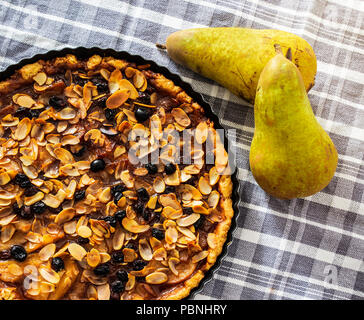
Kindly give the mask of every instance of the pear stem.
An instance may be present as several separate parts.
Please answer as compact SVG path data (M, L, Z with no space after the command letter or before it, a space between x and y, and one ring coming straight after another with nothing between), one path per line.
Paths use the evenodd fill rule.
M162 44L156 43L156 47L160 49L165 50L167 49L166 45Z
M280 45L278 44L274 44L274 47L277 54L281 54L283 55L282 49ZM288 48L288 49L285 56L288 60L292 61L292 52L291 48Z
M274 47L277 54L283 54L280 44L274 44Z

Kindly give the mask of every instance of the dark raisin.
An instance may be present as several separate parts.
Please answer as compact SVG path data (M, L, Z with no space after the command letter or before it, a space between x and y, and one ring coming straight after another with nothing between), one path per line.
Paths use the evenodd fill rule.
M138 96L137 100L144 104L148 104L147 105L151 104L150 97L150 95L148 93L144 92L139 92L139 98Z
M42 111L45 111L42 109L30 109L29 114L30 112L30 118L38 118Z
M19 184L20 187L24 189L31 188L33 186L31 182L28 180L29 181L24 181Z
M114 216L116 220L120 222L121 223L123 219L126 215L126 211L124 210L119 210L121 211L117 211Z
M149 174L156 174L158 172L158 168L157 165L153 164L146 164L145 167L148 171Z
M89 243L89 239L87 238L83 238L85 237L78 236L76 240L77 243L80 244L87 244Z
M106 263L99 265L93 269L94 274L98 276L105 276L110 273L110 268L108 264Z
M134 243L130 242L126 244L125 247L126 248L133 249L131 250L137 251L138 249L137 245Z
M134 271L139 271L143 269L147 264L148 263L142 260L136 260L132 263L132 267Z
M193 213L193 209L190 207L184 207L183 209L183 213L186 214L188 214L189 215Z
M134 209L137 214L142 215L144 211L145 205L142 203L138 202L134 205Z
M96 172L100 172L98 171L104 170L104 169L106 165L105 161L102 159L97 159L93 161L92 160L90 167L91 171Z
M195 229L197 229L201 228L205 220L205 216L201 215L200 217L194 224Z
M61 98L56 96L51 96L49 100L49 105L54 108L58 110L64 108L66 105L65 101Z
M143 276L137 276L136 275L135 280L140 283L141 282L145 282L145 277Z
M114 216L105 216L107 217L103 217L102 220L103 220L109 224L110 226L115 227L116 227L117 220L116 219Z
M138 122L143 122L149 119L150 115L151 115L149 110L147 109L149 108L138 107L135 111L135 117Z
M60 206L56 208L48 207L48 210L53 213L57 214L61 212L63 209L62 205L60 205Z
M23 183L28 182L29 182L29 179L25 174L19 173L14 177L14 180L13 180L15 184L20 185Z
M16 201L14 204L13 202L12 208L14 213L18 215L20 215L20 214L22 210L18 205L18 204Z
M101 93L105 93L109 91L108 83L105 81L101 79L94 79L93 82L96 86L99 94Z
M115 120L115 117L118 112L118 110L116 109L110 109L106 108L105 111L105 116L108 121L111 122Z
M85 190L79 190L75 192L74 195L74 199L75 201L79 201L85 198Z
M59 257L55 257L57 258L53 258L51 262L51 266L54 271L58 272L64 269L65 265L64 267L64 261Z
M23 246L17 245L13 245L10 250L11 257L17 261L21 262L25 261L27 257L27 253Z
M124 255L122 251L115 251L117 252L113 252L111 256L113 262L116 263L123 263L124 261Z
M119 192L116 192L114 195L114 202L117 206L119 200L123 197L123 193Z
M34 214L42 214L47 208L47 207L44 202L40 201L37 202L30 206L31 212Z
M20 107L15 111L14 116L19 117L17 118L22 119L26 117L31 118L30 110L32 109L21 107Z
M33 218L34 217L34 213L32 211L30 206L25 206L21 208L21 213L20 211L19 215L22 219L29 220Z
M82 87L89 81L88 79L84 79L82 78L78 75L74 75L73 77L74 83L80 85Z
M166 194L171 193L175 193L175 187L173 186L167 186L165 189L164 193Z
M168 176L169 175L173 174L176 170L176 166L172 163L169 163L165 165L165 172Z
M124 192L126 188L125 187L124 185L120 184L119 185L115 185L111 187L111 192L112 196L115 196L116 193L120 193Z
M143 211L142 216L145 221L149 221L151 219L152 211L151 213L150 209L145 208Z
M82 157L84 153L86 150L86 146L82 145L84 146L79 146L79 148L77 148L77 151L71 153L75 156L78 157Z
M111 283L111 291L115 293L120 293L124 291L125 287L125 283L119 280L115 280L115 281Z
M32 185L32 186L26 189L25 188L24 194L25 196L30 197L36 194L39 190L38 188Z
M7 260L11 258L11 255L10 250L3 250L1 251L0 252L0 260Z
M163 230L155 228L153 228L152 231L152 236L157 239L159 240L163 240L165 236L165 234Z
M93 104L96 106L97 106L103 109L106 108L106 104L107 96L104 96L100 98L96 100L95 100Z
M140 188L138 189L137 190L138 200L145 202L147 202L148 201L150 197L146 189L144 188Z
M121 281L123 282L127 282L128 280L128 273L126 271L122 270L118 270L116 274L117 278Z

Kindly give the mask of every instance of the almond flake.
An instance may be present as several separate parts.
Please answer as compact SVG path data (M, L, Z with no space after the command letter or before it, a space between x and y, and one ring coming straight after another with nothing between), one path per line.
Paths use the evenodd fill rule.
M106 100L106 104L107 108L111 109L115 109L118 108L123 105L130 96L130 91L128 90L119 90L115 92Z
M92 236L92 231L89 227L85 226L80 226L77 230L77 234L83 238L88 238Z
M39 252L39 256L42 261L48 261L54 254L56 249L56 245L53 243L51 243L42 248Z
M182 218L181 218L176 221L179 226L183 227L187 227L194 224L200 217L200 214L194 213Z
M68 247L68 250L72 257L79 261L82 261L84 257L85 257L87 253L85 249L83 247L76 243L70 243Z
M154 272L150 274L149 274L145 279L147 283L154 284L160 284L164 283L168 280L168 276L164 273L160 272Z

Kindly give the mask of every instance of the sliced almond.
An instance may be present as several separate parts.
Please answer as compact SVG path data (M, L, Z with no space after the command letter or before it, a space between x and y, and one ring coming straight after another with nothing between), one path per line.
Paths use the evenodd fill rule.
M177 229L173 227L168 227L165 233L165 239L168 244L172 244L176 242L177 242L178 238L178 233Z
M47 281L51 283L55 284L59 283L60 279L60 277L58 273L51 269L46 267L40 267L38 270L42 277Z
M70 120L75 118L77 114L75 109L74 109L70 107L67 107L63 109L57 114L57 118L61 120Z
M120 89L120 82L122 79L122 74L120 70L119 69L115 69L110 75L108 79L108 84L110 92L113 93Z
M130 92L130 99L136 100L135 99L139 97L138 91L137 91L132 83L126 79L122 79L119 83L120 87L120 89L122 89L126 90Z
M206 122L204 121L198 124L196 128L195 135L196 140L199 144L203 144L206 140L208 135L208 127Z
M39 256L42 261L48 261L54 254L56 249L56 245L54 243L50 243L44 247L39 251Z
M211 168L209 172L209 184L212 186L216 184L219 180L220 179L220 175L217 170L215 166Z
M107 108L111 109L115 109L118 108L124 104L126 100L130 97L130 91L128 90L117 90L106 100L106 104Z
M164 283L168 280L168 276L165 273L161 272L154 272L150 274L145 278L145 279L147 283L154 284L160 284Z
M177 269L176 270L176 265L181 261L178 258L172 257L168 260L168 265L171 271L174 275L178 276L179 273Z
M47 76L44 72L40 72L33 77L34 82L35 80L39 86L43 86L46 82L47 80Z
M1 234L0 238L2 243L6 243L7 242L11 239L14 234L16 230L15 226L13 225L7 225L2 228L1 229Z
M183 109L179 108L173 108L171 112L171 113L175 120L178 124L184 127L188 127L191 123L191 121L190 119Z
M204 259L208 256L209 252L207 251L202 251L198 253L191 258L192 263L196 263Z
M209 195L211 193L212 189L208 181L205 177L200 177L199 182L199 188L200 192L204 195Z
M157 176L154 180L153 185L154 191L158 193L163 193L165 190L166 185L165 184L164 180L159 176Z
M130 232L135 233L142 233L147 231L151 228L150 227L149 225L142 225L138 224L135 220L125 217L122 221L122 224L125 229Z
M81 225L83 226L80 226L77 230L77 234L83 238L88 238L92 236L92 230L87 226Z
M108 283L105 284L97 286L98 301L99 300L109 300L110 298L111 293L110 291L110 287Z
M115 250L120 250L123 246L125 238L125 232L121 229L117 229L114 234L113 236L113 240L112 242L114 251Z
M182 227L187 227L192 225L200 218L200 214L194 213L179 219L177 219L176 224Z
M129 262L133 262L138 256L134 250L130 248L124 248L122 251L124 255L124 262L129 263Z
M139 253L142 258L146 261L148 261L152 260L153 256L153 253L148 241L144 238L139 240Z
M214 209L216 208L218 204L220 199L220 195L218 191L214 190L215 191L212 191L210 195L209 194L208 203L209 207L213 208Z
M89 266L92 266L90 267L95 268L101 261L101 257L99 251L97 249L93 248L87 254L86 260Z
M87 253L85 249L83 247L76 243L70 243L68 247L68 250L72 257L75 259L79 261L82 261L84 257L85 257Z
M27 108L31 108L36 102L28 95L24 94L20 94L17 98L15 104L16 102L19 106Z
M76 210L73 208L67 208L65 209L64 209L57 215L55 219L55 223L60 224L62 224L66 222L71 220L75 215L76 214Z
M38 192L34 195L30 197L25 197L24 200L24 204L28 206L29 206L43 199L44 197L44 193L40 191Z
M14 139L19 141L24 139L27 137L31 130L31 120L28 118L23 118L19 123L15 131L14 132Z

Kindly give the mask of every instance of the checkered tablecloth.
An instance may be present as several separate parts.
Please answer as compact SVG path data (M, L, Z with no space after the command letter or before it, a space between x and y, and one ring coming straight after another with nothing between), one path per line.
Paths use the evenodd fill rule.
M65 47L108 47L140 55L156 62L179 74L207 99L224 127L237 129L237 161L241 192L240 213L231 245L217 272L194 299L364 299L364 94L364 0L358 0L270 0L131 0L127 1L105 0L0 0L0 62L1 70L23 58ZM276 199L263 192L254 180L249 167L249 149L253 134L253 110L222 87L172 62L166 53L156 48L155 43L163 43L169 34L179 29L206 26L236 26L254 28L275 28L291 32L303 37L314 47L318 62L317 82L309 95L315 114L336 145L339 155L337 172L328 187L310 198L285 201Z

